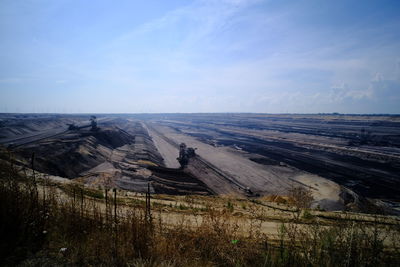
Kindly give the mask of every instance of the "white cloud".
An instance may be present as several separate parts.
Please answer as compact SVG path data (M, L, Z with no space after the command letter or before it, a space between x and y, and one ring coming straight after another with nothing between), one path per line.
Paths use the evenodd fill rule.
M385 43L378 27L366 30L359 26L344 30L327 30L318 27L301 25L296 8L274 8L252 0L206 0L191 2L150 21L144 21L113 40L108 40L81 56L38 39L34 45L41 48L34 51L48 56L36 58L33 73L39 88L47 80L51 87L56 83L73 91L98 91L110 97L96 96L100 103L111 102L109 109L120 108L125 112L200 111L317 112L346 105L350 102L357 110L357 104L380 99L395 98L400 95L397 88L400 80L400 60L398 56L400 45L398 40ZM1 84L19 82L15 80L0 79ZM128 99L141 99L137 105L131 105ZM374 38L370 39L370 30ZM52 56L61 54L65 57Z

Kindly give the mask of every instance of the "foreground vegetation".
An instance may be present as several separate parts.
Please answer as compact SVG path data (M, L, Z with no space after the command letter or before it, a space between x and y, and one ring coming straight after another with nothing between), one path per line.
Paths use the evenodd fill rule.
M0 195L0 252L1 266L50 266L59 265L100 266L308 266L400 266L400 224L378 220L362 220L342 219L327 223L307 210L294 208L289 219L284 217L278 224L277 235L269 235L260 230L259 224L268 219L268 214L258 214L255 210L249 212L251 218L249 227L244 227L236 221L235 209L250 210L254 201L242 201L240 205L228 199L222 209L209 205L204 208L193 206L158 204L149 201L148 196L142 201L135 201L127 204L111 190L107 195L98 190L90 190L77 185L59 185L47 180L39 179L34 173L24 174L11 164L1 164ZM167 225L160 214L169 208L179 210L190 216L195 215L202 218L199 223L193 224L183 218ZM216 198L215 203L222 200Z

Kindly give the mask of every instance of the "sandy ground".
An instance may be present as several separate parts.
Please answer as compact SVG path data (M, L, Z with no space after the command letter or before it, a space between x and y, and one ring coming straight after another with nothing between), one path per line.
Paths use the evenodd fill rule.
M259 190L265 193L284 193L286 188L290 188L291 181L286 177L282 177L275 173L262 168L256 163L238 154L236 154L222 147L215 147L201 142L192 137L178 133L170 128L155 125L155 128L160 132L178 144L184 142L187 146L197 148L196 152L199 156L237 181L244 187L248 187Z
M344 207L343 202L339 195L341 192L341 187L337 184L329 180L316 175L308 174L304 174L294 177L293 179L306 185L309 186L312 191L315 202L312 206L318 206L318 205L326 210L342 210Z
M267 166L256 163L247 158L244 152L238 151L225 147L215 147L204 143L190 136L180 133L169 127L151 124L155 131L151 131L155 138L153 139L160 151L165 151L161 153L166 160L171 160L173 153L168 152L174 150L174 146L162 138L160 134L164 135L168 139L177 144L184 142L190 147L197 148L196 154L226 175L239 183L242 188L248 187L255 192L265 195L286 195L288 189L299 184L307 185L311 189L315 200L314 206L319 206L327 210L339 210L343 208L343 205L339 195L341 191L340 186L334 182L319 176L291 168L279 166ZM212 177L212 180L206 178L207 174L205 170L196 170L200 179L203 177L203 181L218 193L233 193L226 189L226 183L221 187L221 181L217 181L218 177ZM235 187L235 184L230 184L231 187Z
M180 165L176 158L179 156L179 152L178 148L172 145L166 141L155 131L150 127L147 127L147 125L143 123L142 125L148 130L149 134L152 138L155 145L157 149L161 155L163 157L165 166L169 168L178 168L181 166Z
M102 172L113 173L120 171L114 167L110 162L104 162L89 170L82 174L85 175L91 173L98 173Z
M145 168L138 166L138 163L129 159L129 155L135 150L134 145L125 145L118 148L109 150L107 160L103 162L91 169L80 174L83 176L80 178L83 182L92 186L98 185L102 186L123 188L123 189L143 192L147 190L148 182L151 172ZM154 189L150 184L150 191L154 194ZM134 172L130 171L134 168ZM134 174L134 178L133 176L129 174Z

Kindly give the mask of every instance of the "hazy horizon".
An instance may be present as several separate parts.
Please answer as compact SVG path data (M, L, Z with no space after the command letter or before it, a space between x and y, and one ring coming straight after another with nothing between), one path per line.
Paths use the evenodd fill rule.
M400 113L349 113L329 112L323 113L325 112L313 113L276 113L254 112L139 112L135 113L123 112L122 113L112 112L106 113L108 112L71 112L67 113L57 112L45 112L47 113L39 112L0 112L0 114L6 115L4 114L33 115L88 115L86 116L93 115L153 115L171 115L180 114L185 115L208 114L212 114L216 115L221 114L221 115L226 114L252 114L259 115L257 114L264 115L318 115L325 116L323 115L352 116L400 116Z
M121 114L166 113L241 113L298 114L337 113L346 114L400 114L400 1L316 1L211 0L189 1L69 1L31 0L27 1L1 1L0 9L0 112L4 113Z

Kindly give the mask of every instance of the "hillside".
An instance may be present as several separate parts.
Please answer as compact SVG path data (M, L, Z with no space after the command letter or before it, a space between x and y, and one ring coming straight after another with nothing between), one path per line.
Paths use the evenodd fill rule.
M27 170L20 172L17 167L1 161L1 195L1 265L42 266L66 265L149 266L230 266L234 265L257 266L263 265L268 266L357 266L374 265L397 266L400 262L400 219L394 216L371 215L343 212L329 212L301 208L302 198L296 198L296 193L287 198L273 197L250 200L233 196L200 196L192 195L180 196L134 193L123 190L95 189L67 179L52 179L45 175Z

